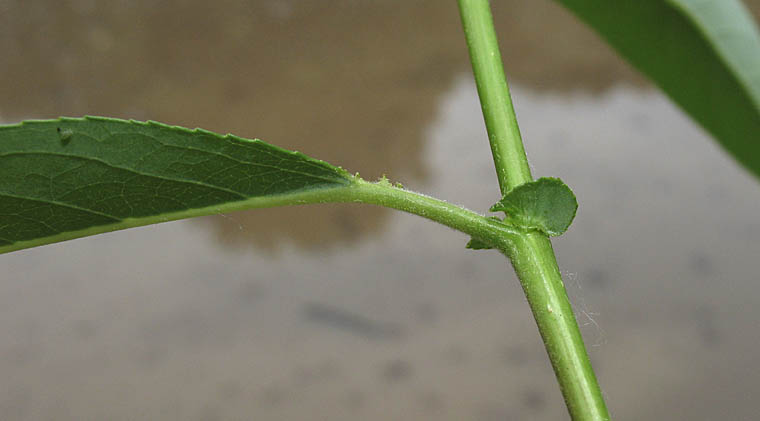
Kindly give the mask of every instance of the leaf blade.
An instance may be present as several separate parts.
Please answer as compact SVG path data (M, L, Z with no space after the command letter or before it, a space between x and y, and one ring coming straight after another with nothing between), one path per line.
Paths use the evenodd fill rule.
M590 26L636 68L651 79L699 124L709 132L735 159L756 176L760 177L760 79L760 36L756 25L739 0L706 1L700 0L648 0L612 2L599 0L556 0Z
M760 32L751 17L745 6L739 1L732 0L719 2L699 0L667 0L681 10L713 44L716 51L728 68L745 88L756 107L760 110Z
M299 153L285 150L258 140L249 140L229 135L223 136L199 129L191 130L150 122L145 123L97 117L78 119L41 120L0 127L0 253L108 231L193 216L218 213L221 208L258 207L327 201L338 191L352 187L356 179L344 170Z
M503 223L515 225L524 229L538 230L549 236L558 236L566 231L574 219L578 205L576 198L571 189L558 178L543 177L534 181L517 186L506 194L501 200L491 207L492 212L503 211L507 216Z

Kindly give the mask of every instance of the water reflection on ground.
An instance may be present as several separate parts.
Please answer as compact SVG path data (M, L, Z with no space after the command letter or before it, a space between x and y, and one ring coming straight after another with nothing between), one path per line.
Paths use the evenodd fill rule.
M537 332L512 271L497 253L464 251L466 237L413 216L347 205L261 211L146 227L0 256L0 412L7 420L148 419L563 419L565 412ZM333 10L307 2L231 2L224 10L201 5L144 7L148 4L75 1L39 6L0 1L0 40L11 64L0 69L5 80L16 80L0 99L0 115L7 119L90 113L152 119L263 138L304 151L373 177L384 173L412 188L482 211L498 199L496 184L455 8L447 2L359 2L336 2ZM760 187L658 93L633 89L640 83L594 39L549 3L506 1L496 3L520 121L535 176L561 176L577 193L582 207L570 232L554 241L566 281L615 419L754 419L760 376L749 351L760 346L756 309L760 300L754 261L760 253L756 215ZM537 23L550 21L572 48L557 43Z
M385 173L397 179L425 181L429 174L422 158L424 131L433 116L436 102L455 76L468 69L468 59L456 6L436 0L407 2L338 0L327 3L306 1L228 1L222 6L205 2L101 2L75 0L64 2L0 2L0 49L4 52L0 75L6 81L0 101L0 117L10 120L91 114L153 120L259 138L339 164L372 180ZM551 2L508 1L497 4L495 10L511 78L539 89L600 89L623 80L641 84L640 79L585 28ZM223 243L238 247L248 244L274 249L284 238L306 247L322 248L329 244L348 244L381 230L388 213L380 209L357 211L343 207L311 208L307 219L300 210L289 209L239 214L230 219L214 219L211 224ZM241 234L240 223L252 228ZM562 31L562 43L553 37Z
M384 233L355 245L310 252L285 244L275 256L218 248L208 230L192 222L172 223L90 238L2 256L5 273L0 288L0 368L4 375L0 409L7 419L129 418L140 413L150 418L221 419L252 417L271 419L388 419L562 419L564 409L524 299L510 269L497 253L464 251L464 236L409 215L391 214ZM566 281L612 410L617 419L715 419L729 408L736 419L751 419L760 378L748 350L759 346L755 310L760 302L753 262L760 253L756 215L760 186L734 164L660 95L617 88L602 96L574 95L558 97L515 86L514 95L536 175L561 175L576 191L582 204L577 220L567 235L555 241ZM452 84L426 133L425 154L432 181L415 183L414 188L484 210L497 192L487 148L471 148L472 139L484 139L473 83L464 75Z

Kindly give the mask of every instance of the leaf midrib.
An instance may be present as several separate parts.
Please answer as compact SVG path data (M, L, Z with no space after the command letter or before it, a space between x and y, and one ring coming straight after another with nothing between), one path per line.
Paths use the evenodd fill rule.
M134 169L118 165L93 157L86 157L81 155L52 152L37 152L15 152L0 154L0 158L11 156L55 156L75 159L82 161L90 161L99 163L107 166L110 168L122 170L138 176L143 176L150 177L162 180L194 185L204 187L238 196L241 200L249 197L243 193L213 184L209 184L201 181L188 179L170 177L165 175L159 175L154 173L138 171ZM324 177L312 176L306 173L284 169L275 166L263 164L237 161L242 164L271 169L275 171L281 171L324 181L334 184L344 184L335 179ZM262 197L268 194L263 194Z

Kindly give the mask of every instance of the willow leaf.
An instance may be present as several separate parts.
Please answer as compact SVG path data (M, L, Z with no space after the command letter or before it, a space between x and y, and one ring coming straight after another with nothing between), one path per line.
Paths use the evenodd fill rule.
M335 194L354 185L358 180L342 169L299 153L285 150L257 140L249 140L229 135L223 136L199 129L192 130L160 124L93 117L24 122L16 125L0 127L0 253L131 227L238 209L331 201Z
M633 65L650 78L695 120L714 136L733 157L756 175L760 177L760 35L756 24L740 0L647 0L625 1L593 0L555 0L570 10L594 29Z

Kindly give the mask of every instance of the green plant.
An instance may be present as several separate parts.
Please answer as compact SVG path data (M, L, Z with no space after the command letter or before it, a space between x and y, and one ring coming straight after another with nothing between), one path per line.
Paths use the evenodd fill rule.
M505 221L484 217L436 200L395 188L386 181L371 184L321 162L266 145L232 138L223 139L205 132L192 132L154 124L143 124L104 119L72 119L32 123L3 129L4 225L7 251L89 234L185 217L253 207L304 203L354 201L378 204L420 214L473 235L473 248L496 247L511 256L533 307L566 396L573 416L579 419L604 417L603 404L589 379L593 379L562 286L546 234L562 233L574 213L574 199L560 183L546 179L532 184L522 148L484 2L471 4L461 3L474 63L504 199L494 210L508 210L509 218ZM565 204L559 209L538 200L523 200L530 195L559 199ZM561 357L573 354L575 374L565 372ZM544 192L558 190L560 198ZM56 183L51 190L50 181L54 178ZM536 287L543 283L551 288ZM566 322L558 325L552 319ZM46 206L37 206L42 199Z

